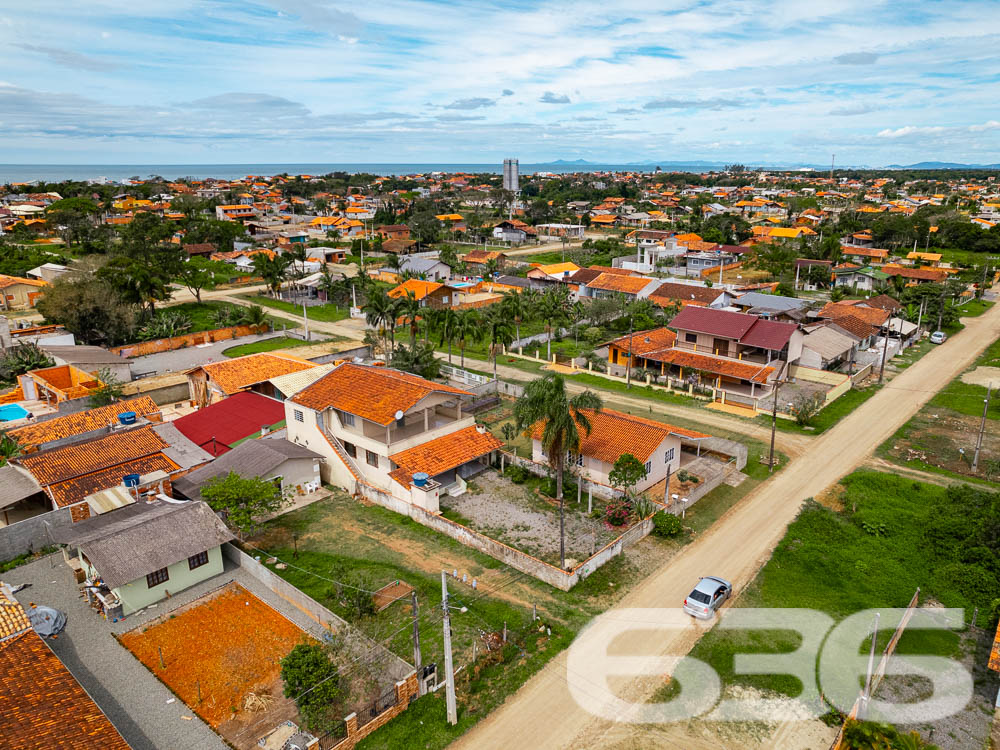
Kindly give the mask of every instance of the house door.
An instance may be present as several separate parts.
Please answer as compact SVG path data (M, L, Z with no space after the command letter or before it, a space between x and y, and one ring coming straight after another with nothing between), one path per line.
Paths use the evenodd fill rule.
M713 353L722 356L728 356L729 342L727 339L719 338L715 338L713 342Z

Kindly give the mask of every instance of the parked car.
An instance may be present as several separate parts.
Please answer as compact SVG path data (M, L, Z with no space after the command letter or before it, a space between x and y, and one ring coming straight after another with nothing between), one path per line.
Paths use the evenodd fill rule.
M699 619L710 619L722 605L732 594L732 584L721 578L709 576L701 578L693 590L684 600L683 610L688 614Z
M941 331L934 331L930 336L930 342L933 344L943 344L947 340L947 336L945 332Z

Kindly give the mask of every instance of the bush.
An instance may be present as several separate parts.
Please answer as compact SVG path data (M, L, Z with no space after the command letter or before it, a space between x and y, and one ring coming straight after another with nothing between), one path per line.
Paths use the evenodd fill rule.
M626 498L616 498L611 500L606 504L605 511L605 518L612 526L620 526L628 523L632 513L632 504Z
M528 478L530 474L525 468L517 465L511 465L505 468L504 474L509 480L516 484L523 484Z
M689 472L685 469L680 469L677 473L677 478L679 482L685 482L689 481L690 477Z
M664 512L658 512L653 517L653 528L652 533L658 536L670 538L678 536L683 530L683 524L678 516Z

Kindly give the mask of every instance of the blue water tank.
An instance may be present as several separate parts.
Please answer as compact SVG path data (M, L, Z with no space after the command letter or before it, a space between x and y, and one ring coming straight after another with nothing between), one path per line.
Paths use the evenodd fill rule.
M429 474L422 472L418 472L413 475L413 482L415 486L420 487L425 487L429 478Z
M135 423L137 419L137 414L133 411L125 411L118 415L119 420L121 425L130 425Z
M128 474L123 476L123 484L127 487L135 487L139 485L140 479L140 474Z

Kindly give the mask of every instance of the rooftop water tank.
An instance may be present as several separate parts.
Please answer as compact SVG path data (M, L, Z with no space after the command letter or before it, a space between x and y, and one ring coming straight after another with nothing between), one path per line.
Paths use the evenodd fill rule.
M430 476L426 473L422 472L418 472L413 475L413 481L414 485L418 487L425 487Z
M123 484L127 487L138 487L140 480L140 474L128 474L123 476Z
M120 424L125 425L130 425L135 423L137 419L137 414L133 411L126 411L119 414L118 416Z

